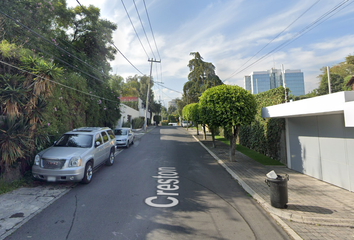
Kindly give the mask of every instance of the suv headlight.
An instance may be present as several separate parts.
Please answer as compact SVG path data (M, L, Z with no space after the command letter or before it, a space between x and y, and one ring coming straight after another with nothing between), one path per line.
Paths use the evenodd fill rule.
M72 157L69 162L68 167L76 167L81 166L81 158L79 157Z
M40 161L40 157L38 154L35 156L34 165L40 166L39 165Z

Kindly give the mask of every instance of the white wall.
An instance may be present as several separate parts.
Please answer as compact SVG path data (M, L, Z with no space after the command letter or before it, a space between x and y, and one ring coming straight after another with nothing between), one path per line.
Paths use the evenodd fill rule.
M262 117L267 118L286 118L286 130L287 150L288 166L295 170L344 188L354 192L354 91L346 91L288 103L262 108Z
M291 168L295 170L349 190L354 192L354 128L349 128L344 126L344 118L343 114L333 114L331 115L315 116L296 118L289 118L287 122L289 132Z
M127 122L128 116L129 115L131 116L131 120L132 119L139 117L140 117L139 111L136 110L126 105L121 103L120 106L121 114L122 114L120 119L118 120L117 125L116 127L118 128L122 126L123 122Z

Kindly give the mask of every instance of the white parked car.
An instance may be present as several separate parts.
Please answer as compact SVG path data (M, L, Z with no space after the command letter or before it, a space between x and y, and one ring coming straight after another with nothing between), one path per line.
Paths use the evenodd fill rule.
M109 166L113 165L115 158L115 140L113 132L109 127L83 127L64 133L54 144L54 145L38 153L35 157L34 164L32 167L32 173L35 178L48 181L48 182L69 181L81 181L84 183L90 183L93 175L93 170L97 168L104 163Z
M134 142L135 136L131 129L132 128L116 128L118 129L114 129L114 133L116 141L116 146L119 147L124 147L129 148L130 145L135 143Z
M187 121L182 121L182 127L187 127L188 125L188 127L192 125Z

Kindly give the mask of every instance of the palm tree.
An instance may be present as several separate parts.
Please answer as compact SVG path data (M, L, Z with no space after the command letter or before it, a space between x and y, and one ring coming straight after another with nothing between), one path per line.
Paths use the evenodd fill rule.
M30 147L33 141L29 135L29 128L30 126L27 118L23 116L17 117L12 117L8 116L3 118L2 122L0 122L0 155L1 159L0 164L2 179L8 182L13 180L14 176L18 176L20 172L18 168L15 164L19 159L24 159L30 151Z
M24 78L20 75L14 75L7 74L3 75L0 75L0 103L1 101L0 109L0 113L1 113L10 117L21 116L22 114L22 110L25 105L27 101L26 96L30 90L23 88L23 82Z

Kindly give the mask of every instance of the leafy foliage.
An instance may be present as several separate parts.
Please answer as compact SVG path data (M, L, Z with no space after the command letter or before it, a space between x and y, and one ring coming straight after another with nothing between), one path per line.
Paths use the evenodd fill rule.
M214 141L214 129L220 126L228 129L232 129L232 137L230 147L230 160L233 161L235 157L236 138L238 134L238 130L241 125L248 125L253 121L256 113L256 102L254 96L244 89L238 86L222 85L210 88L205 91L200 98L199 104L201 109L200 114L202 121L208 125L212 129L213 139Z
M263 119L261 116L261 109L264 107L280 104L285 102L285 92L283 87L280 87L264 92L254 95L257 103L257 113L253 122L249 125L244 125L240 127L239 138L239 142L241 145L277 160L280 160L280 143L281 135L285 128L285 119Z
M161 120L161 116L157 115L154 115L154 119L153 117L154 122L156 122L157 126L159 124Z
M183 100L186 104L193 103L197 103L199 98L206 89L217 86L223 84L215 72L215 67L212 63L204 62L199 52L192 52L189 54L195 57L190 60L188 65L190 72L188 76L189 81L184 84L183 91Z
M29 146L32 146L33 140L30 133L30 127L28 118L23 116L17 117L18 116L12 117L9 116L3 119L0 123L0 155L1 159L0 164L0 168L2 172L6 172L19 159L25 158L32 150Z
M102 85L95 90L88 86L87 80L78 74L71 71L64 71L50 60L40 57L31 51L23 49L4 40L0 45L0 59L14 65L20 66L28 72L26 72L4 65L0 70L0 115L4 115L4 127L7 128L5 136L10 131L12 136L2 140L2 154L8 153L9 157L3 157L0 161L1 169L2 173L9 169L19 160L25 159L30 164L36 152L46 147L50 144L49 139L53 140L64 132L80 126L114 126L117 120L120 116L119 105L119 98L115 101L108 101L91 96L86 95L80 92L90 92L96 95L104 96L108 99L115 99L114 92L109 88L108 84ZM24 135L28 136L25 144L20 143L25 139ZM21 122L22 130L10 130L13 129L18 129ZM12 49L13 53L9 55L8 49ZM23 119L16 122L12 119ZM62 84L71 88L68 88L57 84ZM17 147L15 147L14 141L16 141Z
M133 129L137 129L142 128L143 124L144 124L144 120L141 118L134 118L132 121L132 125Z
M179 116L177 115L168 115L168 122L171 123L177 123L179 118Z

